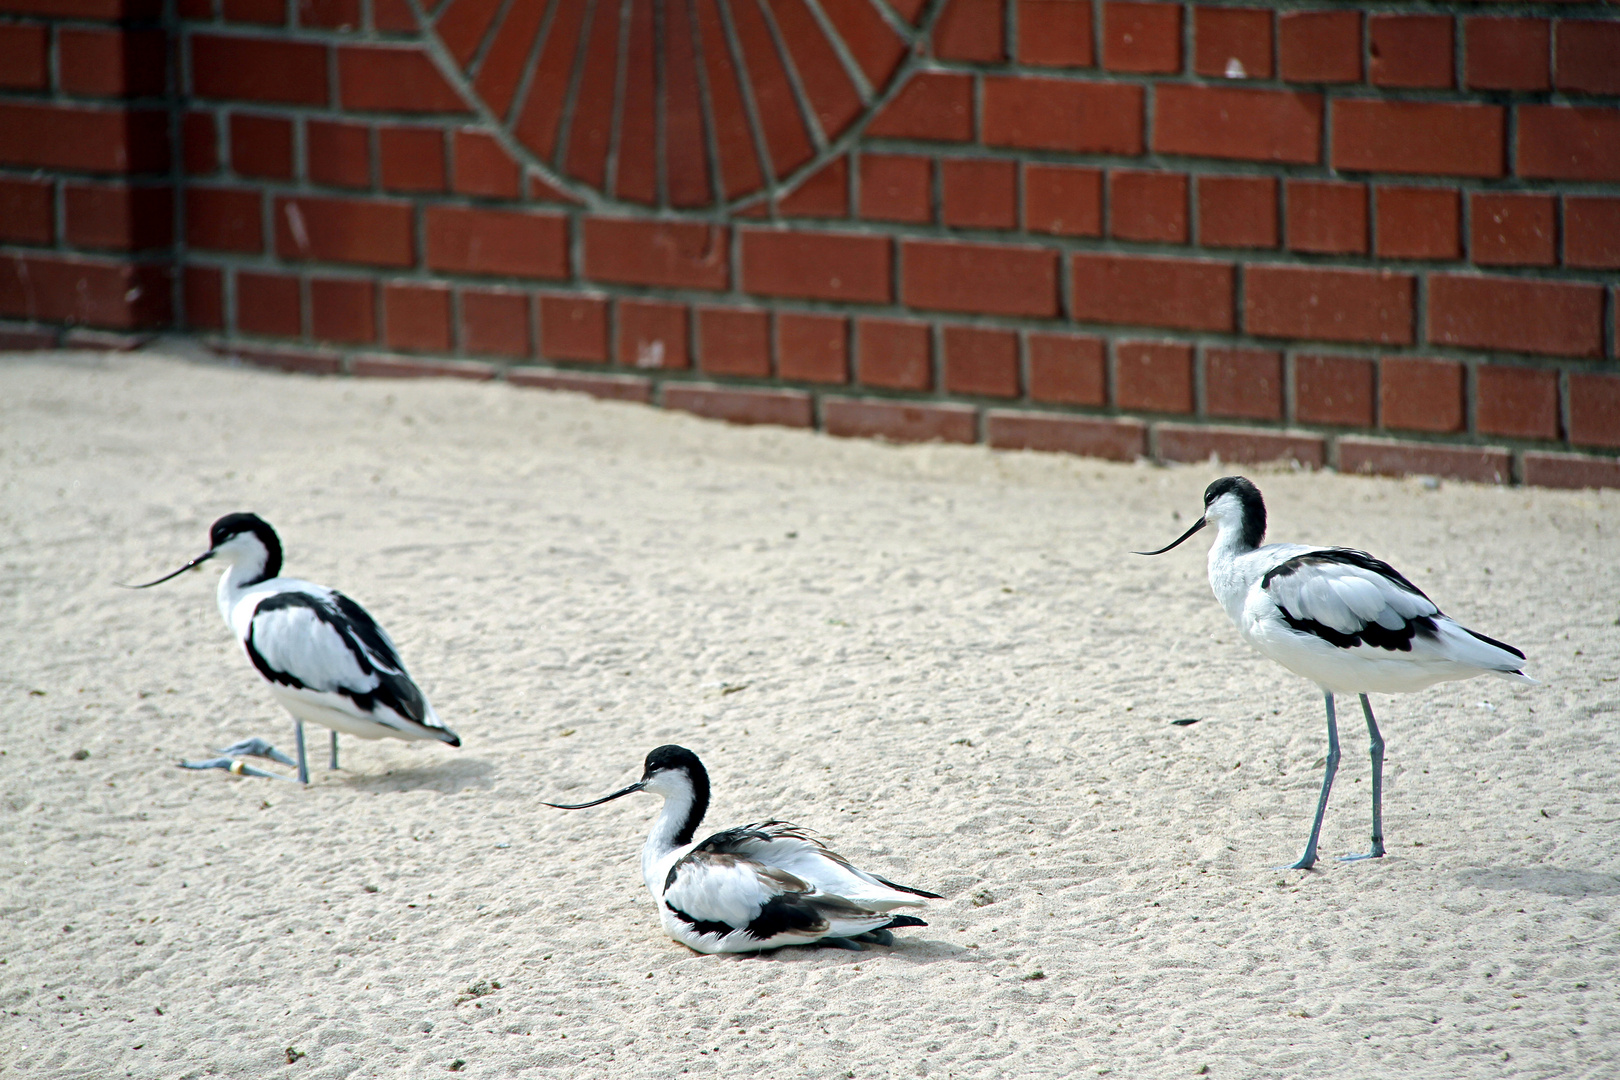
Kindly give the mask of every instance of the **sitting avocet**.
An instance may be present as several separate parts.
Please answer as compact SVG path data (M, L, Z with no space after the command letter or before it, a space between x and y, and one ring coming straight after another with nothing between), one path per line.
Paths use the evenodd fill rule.
M228 564L216 591L220 613L279 702L296 718L298 782L309 782L303 727L305 721L331 728L331 769L338 768L338 732L369 739L436 740L459 747L459 737L443 724L407 672L391 639L361 606L335 590L298 579L279 577L283 557L279 539L269 524L251 513L232 513L217 520L210 529L210 549L171 574L134 588L151 588L213 558ZM293 761L262 739L252 738L222 749L218 758L180 764L188 768L224 768L241 775L273 777L232 757L237 754L259 756L291 765Z
M1372 845L1368 853L1341 857L1347 861L1381 857L1385 852L1381 815L1383 743L1367 694L1417 691L1439 682L1491 675L1534 685L1521 669L1526 656L1515 648L1468 629L1447 618L1425 594L1388 564L1356 549L1280 544L1262 545L1267 515L1259 489L1245 477L1229 476L1211 483L1204 492L1205 512L1180 538L1158 551L1137 553L1155 556L1176 547L1208 524L1219 533L1207 556L1210 588L1246 641L1265 656L1318 684L1325 697L1329 750L1315 817L1304 855L1287 869L1310 869L1317 857L1318 839L1340 753L1333 694L1358 693L1369 732L1372 769Z
M742 953L823 942L859 949L859 941L893 944L893 928L928 925L919 918L892 913L898 908L924 906L924 899L943 899L937 894L896 884L858 869L809 834L788 823L774 820L719 832L696 844L693 839L709 803L709 774L693 751L667 744L647 754L642 778L624 789L584 804L543 804L568 811L595 806L641 790L660 795L666 799L642 852L642 873L668 935L700 953Z

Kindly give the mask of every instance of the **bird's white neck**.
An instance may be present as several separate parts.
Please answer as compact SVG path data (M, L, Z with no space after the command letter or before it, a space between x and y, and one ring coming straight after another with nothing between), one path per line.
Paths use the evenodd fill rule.
M657 895L661 895L663 882L659 869L661 864L670 853L689 844L706 808L706 797L699 803L698 793L690 782L683 777L680 781L660 785L665 798L664 804L653 824L642 852L642 870L647 886Z
M217 603L222 617L229 626L232 621L232 612L237 603L248 590L250 582L261 583L265 562L262 558L246 558L231 562L221 576L217 591Z
M1236 521L1212 521L1211 525L1217 530L1217 535L1208 552L1208 578L1213 593L1234 622L1238 621L1249 589L1252 584L1250 570L1244 557L1257 549L1245 542L1241 523Z

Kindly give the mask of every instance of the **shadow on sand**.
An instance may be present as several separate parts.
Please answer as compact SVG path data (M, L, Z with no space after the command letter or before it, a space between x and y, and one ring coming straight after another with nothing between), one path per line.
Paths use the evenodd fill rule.
M444 794L454 794L469 788L486 789L492 788L495 765L488 760L470 757L461 757L454 760L442 760L417 767L392 769L380 774L360 774L349 778L349 786L357 791L392 792L431 790Z
M1546 867L1520 868L1471 868L1458 872L1459 882L1465 885L1496 890L1527 890L1556 896L1579 897L1597 895L1620 895L1620 875Z

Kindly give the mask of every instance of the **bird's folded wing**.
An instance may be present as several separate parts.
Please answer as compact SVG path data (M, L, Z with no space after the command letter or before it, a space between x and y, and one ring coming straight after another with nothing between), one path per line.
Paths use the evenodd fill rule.
M1267 595L1298 629L1320 627L1341 635L1362 635L1370 631L1374 637L1382 637L1378 630L1406 637L1439 613L1437 606L1395 569L1363 552L1347 549L1323 549L1292 557L1267 572L1260 584Z
M427 711L421 693L399 667L397 656L376 624L351 600L346 604L365 619L360 625L338 603L302 591L272 595L257 605L245 643L250 659L267 679L283 685L343 695L369 711L382 704L405 719L421 723ZM367 636L381 643L383 656L366 645Z

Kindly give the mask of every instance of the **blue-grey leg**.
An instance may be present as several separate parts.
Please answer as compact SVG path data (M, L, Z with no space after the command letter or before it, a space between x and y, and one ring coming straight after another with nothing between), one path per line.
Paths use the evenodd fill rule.
M869 942L884 946L892 946L895 941L894 935L886 929L878 929L855 936L854 941Z
M230 757L242 755L260 757L288 766L295 766L296 762L264 739L260 737L253 737L240 741L218 751L220 755Z
M1357 861L1370 858L1382 857L1385 853L1381 814L1382 772L1385 745L1366 694L1361 694L1360 698L1369 733L1372 770L1372 845L1368 853L1341 856L1341 861Z
M304 726L301 720L295 721L298 776L298 782L307 785L309 781Z
M1329 750L1326 756L1324 776L1315 817L1305 852L1297 862L1281 869L1310 869L1316 861L1319 835L1328 802L1329 795L1340 757L1340 750L1333 694L1324 690L1329 744Z
M844 937L828 937L816 940L815 944L822 947L832 947L852 951L865 951L865 947L856 938Z
M330 732L330 760L329 769L334 770L339 769L338 741L338 733L335 729Z

